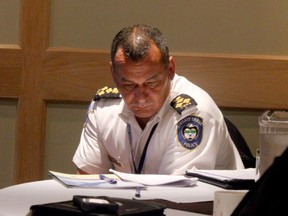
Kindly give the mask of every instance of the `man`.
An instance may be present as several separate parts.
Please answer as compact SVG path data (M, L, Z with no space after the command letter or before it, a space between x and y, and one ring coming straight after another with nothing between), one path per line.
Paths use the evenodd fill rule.
M78 148L74 156L73 161L81 174L90 173L109 173L109 167L126 173L159 174L185 174L186 170L195 168L202 169L236 169L244 167L238 152L229 135L221 112L208 94L204 91L184 78L175 74L175 65L174 58L170 56L166 41L162 33L156 28L144 25L127 26L117 34L112 42L110 68L116 87L106 87L98 91L90 105Z

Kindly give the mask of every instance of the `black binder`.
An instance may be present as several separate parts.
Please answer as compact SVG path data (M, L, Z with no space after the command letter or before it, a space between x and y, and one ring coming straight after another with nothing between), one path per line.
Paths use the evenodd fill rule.
M73 197L73 200L43 204L33 205L30 207L31 213L32 211L32 216L49 216L53 215L70 216L135 216L151 216L164 216L164 210L166 207L165 205L154 202L150 202L138 200L133 200L121 198L108 197L102 196L96 197L92 197L95 198L106 199L113 202L113 204L118 204L118 208L114 209L116 211L108 211L104 213L102 210L98 211L96 210L87 212L82 210L77 206Z
M209 173L209 175L203 172L204 173L199 172L187 171L186 174L186 176L195 177L197 177L199 181L200 181L214 185L225 189L236 190L248 190L253 187L255 183L255 179L250 178L248 179L241 178L225 177L221 176L221 178L219 178L219 176L217 174L213 176L213 174ZM233 172L233 170L230 171Z

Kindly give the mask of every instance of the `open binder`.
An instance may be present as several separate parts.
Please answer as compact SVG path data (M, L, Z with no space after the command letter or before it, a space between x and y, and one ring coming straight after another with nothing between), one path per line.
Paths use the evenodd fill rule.
M255 168L247 168L249 169L231 170L192 170L186 171L186 175L192 177L197 177L199 181L200 181L214 185L225 189L242 190L249 190L255 183L256 173Z

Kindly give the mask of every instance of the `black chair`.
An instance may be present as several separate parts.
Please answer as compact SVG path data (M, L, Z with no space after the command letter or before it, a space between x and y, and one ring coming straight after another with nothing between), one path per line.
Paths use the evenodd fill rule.
M224 117L225 122L227 126L230 136L237 148L243 162L245 168L255 168L256 159L252 153L249 147L241 133L235 125L226 117Z

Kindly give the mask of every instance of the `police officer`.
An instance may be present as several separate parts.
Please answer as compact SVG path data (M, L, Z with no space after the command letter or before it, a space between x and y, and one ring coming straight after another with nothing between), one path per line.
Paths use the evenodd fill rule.
M125 27L115 37L112 42L110 67L112 76L116 87L105 87L99 90L92 101L88 110L87 118L82 131L80 142L73 159L79 173L109 173L110 168L127 173L158 174L185 174L186 170L195 168L202 169L235 169L244 168L241 158L233 142L230 137L221 112L210 96L203 90L183 77L176 74L174 58L170 56L165 37L157 28L145 25L135 25Z

